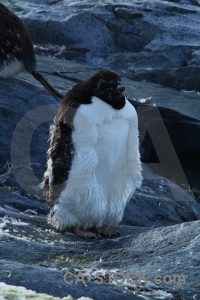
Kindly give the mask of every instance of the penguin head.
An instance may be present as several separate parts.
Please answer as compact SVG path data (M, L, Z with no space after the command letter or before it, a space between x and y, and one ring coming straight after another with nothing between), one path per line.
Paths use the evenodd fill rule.
M124 107L125 103L125 97L124 92L125 88L121 84L121 78L114 72L109 70L105 70L97 73L88 79L77 84L66 94L65 98L69 100L70 99L74 99L77 103L90 104L92 103L92 97L96 96L103 101L110 105L115 109L120 109Z
M91 85L92 96L95 96L99 98L103 101L104 101L116 109L121 109L125 104L125 97L124 93L125 89L121 84L121 78L115 72L111 71L100 71L92 77L91 77L89 81Z

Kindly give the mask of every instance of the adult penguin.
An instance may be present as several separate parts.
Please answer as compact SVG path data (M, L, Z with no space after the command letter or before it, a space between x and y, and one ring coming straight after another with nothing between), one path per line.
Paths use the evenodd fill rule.
M0 3L0 78L8 78L12 77L16 75L23 70L28 72L45 87L50 94L59 100L60 100L64 97L56 91L38 71L36 67L36 60L32 43L27 30L25 26L21 20L13 13L6 7Z

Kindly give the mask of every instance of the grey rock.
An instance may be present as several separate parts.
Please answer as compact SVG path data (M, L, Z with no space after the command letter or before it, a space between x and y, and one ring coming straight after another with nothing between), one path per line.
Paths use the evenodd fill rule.
M135 297L132 292L113 285L108 285L104 284L100 285L89 282L87 282L87 285L79 284L67 285L64 281L64 275L59 271L54 270L49 270L45 267L31 266L32 265L26 266L23 264L15 262L12 263L8 262L7 263L0 261L0 269L2 273L2 280L8 284L17 285L20 281L20 285L24 286L28 289L36 291L39 293L45 293L57 297L66 297L69 293L75 299L86 296L96 300L108 300L112 299L121 300L127 300L131 299L136 300L140 300L141 298L135 295ZM8 272L10 272L12 277L6 279ZM74 280L74 278L67 277L69 281ZM48 255L48 250L45 254ZM9 270L6 273L5 270Z
M14 212L6 211L6 216L0 219L1 231L0 258L1 281L11 285L22 286L35 291L61 297L69 294L76 298L82 296L88 296L95 300L104 299L141 299L130 292L137 291L138 296L150 289L150 293L161 291L171 293L173 298L177 297L189 300L195 295L199 295L198 285L199 281L199 241L198 237L200 221L186 223L173 226L161 227L155 229L121 225L117 227L122 236L114 239L103 239L92 241L84 241L70 233L61 233L53 231L46 223L46 216L36 217ZM132 272L133 279L140 281L133 285L119 284L120 281L116 274L123 274L127 278L128 272ZM113 281L108 284L108 277L104 276L105 271L114 273ZM98 284L99 279L94 275L98 270L101 274L102 284ZM76 282L78 272L80 272L82 281ZM67 282L72 281L70 285L64 281L65 273ZM148 282L142 284L141 279ZM118 285L114 284L118 278ZM160 283L156 276L159 276ZM70 272L68 276L66 272Z
M188 300L199 297L199 233L200 207L185 184L186 191L164 177L173 178L179 183L179 174L184 183L198 185L199 171L199 143L196 137L199 136L199 95L193 92L187 93L149 83L134 81L130 78L158 82L166 86L198 90L199 42L199 1L191 0L156 1L124 2L81 1L81 3L65 1L20 1L4 1L11 9L23 19L30 31L34 42L40 44L57 57L86 61L88 65L72 61L37 56L38 67L53 85L64 94L75 83L87 78L101 68L112 68L122 75L128 97L141 101L151 97L147 106L132 102L138 111L140 127L141 152L144 163L144 183L127 205L122 223L117 228L121 234L120 238L85 241L75 236L70 232L62 233L54 231L47 223L48 206L44 203L38 187L45 169L47 144L49 125L55 116L59 103L45 92L26 74L20 74L16 80L0 80L0 144L0 165L4 166L7 160L14 165L14 177L8 178L0 187L0 233L1 237L0 252L0 267L1 281L14 285L60 297L70 294L75 298L87 295L96 300L105 299L141 299L141 295L148 291L148 298L153 300L153 293L163 293L169 299L183 299ZM109 283L107 277L102 275L103 284L98 284L94 275L96 271L104 272L107 270L117 272L133 272L134 279L148 279L148 284L138 281L132 286ZM163 164L163 155L168 152L159 130L164 125L167 129L176 154L184 167L177 169L177 158L174 163ZM163 146L164 152L160 151L148 136L147 129L159 136L159 144ZM84 275L85 284L74 282L77 270ZM64 283L64 274L69 271L73 274L66 279L74 281L72 285ZM160 276L161 283L155 280L155 276ZM55 47L43 44L56 43ZM148 166L152 168L159 176L155 175ZM178 282L180 278L174 275L182 276L182 282ZM40 46L35 48L40 53Z
M103 67L106 65L111 68L118 65L115 54L124 53L130 58L127 62L119 64L123 71L128 72L130 78L133 78L131 73L136 72L134 79L139 80L146 80L160 83L169 86L191 90L193 89L199 91L198 69L199 65L198 53L200 45L200 26L198 26L200 18L200 6L199 1L195 0L187 1L182 0L164 1L159 0L134 2L126 1L81 1L81 3L68 1L31 1L24 3L23 0L6 4L23 19L30 32L32 38L35 43L44 45L50 43L59 45L64 47L63 57L82 60L92 65ZM189 68L185 73L185 67ZM163 71L161 74L157 71Z
M170 181L158 176L156 176L144 165L144 179L142 187L137 191L134 196L128 204L125 210L124 216L122 224L132 226L139 226L156 227L172 225L182 222L193 221L200 219L200 210L199 204L194 202L192 197L190 195L175 184Z
M1 93L0 100L0 107L2 127L1 144L1 164L4 165L6 161L10 159L10 153L14 152L15 162L14 178L5 182L2 188L6 190L6 185L14 188L16 192L0 192L0 200L2 211L0 218L1 237L0 256L1 281L11 285L20 286L39 292L44 292L50 295L62 297L70 294L75 298L82 296L89 296L95 300L108 299L139 299L132 291L136 292L140 295L149 289L149 285L137 284L131 286L108 284L108 278L102 275L104 284L98 284L92 274L96 271L103 272L107 271L137 273L150 281L151 287L150 295L160 292L187 300L199 293L198 288L199 274L198 270L199 252L198 231L200 215L200 207L191 195L167 179L154 175L148 167L144 166L144 182L142 188L136 192L134 197L127 206L122 223L117 228L121 234L121 238L111 239L105 239L87 242L75 236L69 232L62 234L53 230L47 223L48 208L46 204L41 201L41 197L38 193L38 186L45 168L45 154L47 147L48 123L52 121L58 107L58 102L40 88L33 85L31 78L26 74L22 74L19 79L0 82ZM63 73L53 75L53 69L57 69L59 61L55 60L48 77L63 91L78 81L86 78L96 71L85 65L74 63L68 64L72 73L66 72L64 63L62 69ZM155 276L161 276L162 280L166 279L179 280L174 277L177 273L186 283L169 284L165 282L154 284ZM167 109L161 110L163 120L169 120L169 125L179 113ZM80 282L75 285L77 271L82 271L86 286ZM148 122L153 124L156 120L148 118L141 114L141 123L146 126ZM71 285L64 283L64 274L69 271L73 274L66 279L74 281ZM42 59L38 61L41 68L45 71L42 66L49 65L50 59ZM35 210L36 214L28 215L27 210ZM131 93L130 81L126 81L129 93ZM23 82L22 78L28 80L32 83ZM87 274L94 279L88 281ZM137 109L140 103L134 103ZM32 136L32 142L28 143Z
M192 64L192 65L165 71L140 71L132 74L132 79L137 80L147 80L147 81L161 84L165 86L168 86L183 90L194 91L199 91L200 82L199 75L200 70L199 63L197 66Z
M0 139L2 147L0 149L1 165L3 165L8 161L15 165L15 179L14 184L18 183L18 188L22 188L29 194L34 197L43 198L39 191L39 186L45 169L48 133L49 129L49 124L52 122L58 108L59 103L50 96L45 93L38 87L34 87L31 83L37 84L26 74L22 74L18 77L24 80L1 80L0 113L2 122ZM150 105L143 106L137 102L132 102L137 109L139 117L139 126L141 142L141 152L142 158L145 163L153 163L158 162L156 152L160 153L158 157L162 162L164 159L165 164L157 164L160 169L156 168L155 172L170 179L175 179L178 183L183 182L188 189L190 184L193 187L199 187L198 176L199 178L198 168L199 160L198 155L199 143L196 137L199 133L199 121L186 116L167 108L148 106ZM54 58L52 65L51 59L37 56L39 66L48 76L51 82L64 94L66 90L77 82L87 78L98 71L84 64L60 60ZM184 100L185 94L179 94L168 89L161 88L139 83L123 78L123 82L127 89L127 94L134 95L137 100L141 100L146 90L146 95L153 95L152 102L158 101L162 92L162 98L170 102L170 98L179 97L180 102ZM166 141L173 143L171 148L166 151L164 145L164 151L154 147L147 133L155 132L156 136L161 139L163 135L160 130L163 124L170 134L170 142L167 137ZM182 165L182 172L175 168L170 157L166 158L166 154L173 150L173 146ZM196 116L198 113L198 107L193 108L193 112L185 105L185 111ZM198 100L191 95L190 106ZM177 101L175 108L184 109ZM23 82L29 80L30 83ZM181 178L178 177L181 172ZM58 73L55 71L62 70Z
M154 107L146 105L138 108L139 124L141 147L141 153L143 162L152 164L151 166L155 173L166 177L180 184L181 182L187 189L187 186L195 187L199 186L198 182L200 166L199 154L200 144L198 139L195 137L199 135L200 128L200 124L198 120L176 112L172 110L161 107Z
M4 217L5 215L5 209L2 207L0 207L0 217Z
M43 125L43 123L53 119L56 109L58 106L53 100L44 93L40 95L40 90L37 88L31 87L30 84L24 82L20 83L15 79L12 80L1 80L0 112L1 118L1 146L0 150L1 164L3 165L8 161L15 165L15 176L19 174L18 179L21 175L21 167L24 171L23 175L24 177L24 186L29 185L30 181L25 182L28 179L26 174L32 174L33 184L37 181L31 171L32 170L29 166L33 165L36 169L36 176L42 173L38 171L41 167L41 162L45 163L46 142L48 138L48 125ZM42 161L40 155L38 155L38 141L40 141L43 140L44 142L40 149L43 156ZM11 89L11 84L12 86L12 92Z
M19 194L15 192L10 193L4 192L0 192L0 199L1 207L5 207L6 209L9 205L9 207L25 213L26 215L27 211L28 210L32 210L36 212L38 216L39 215L43 215L48 214L48 210L49 211L46 204L38 201L35 201Z

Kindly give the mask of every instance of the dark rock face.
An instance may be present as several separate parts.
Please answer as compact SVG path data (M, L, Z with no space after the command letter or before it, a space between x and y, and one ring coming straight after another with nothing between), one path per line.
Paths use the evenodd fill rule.
M1 80L0 112L1 124L1 130L0 164L3 165L8 161L15 165L15 175L18 179L19 184L26 190L34 194L36 193L35 189L41 179L43 171L40 166L45 166L46 160L46 150L49 127L49 121L53 120L58 104L45 94L42 95L38 89L33 87L29 84L17 81L19 80ZM41 147L37 146L40 142ZM32 172L32 168L34 169L34 173ZM11 90L11 84L12 86L12 93ZM38 153L38 148L40 149Z
M199 91L200 89L200 80L199 76L200 68L199 66L194 66L190 65L192 66L187 66L180 68L176 68L171 70L149 71L140 71L132 74L131 77L134 80L146 80L150 82L158 83L165 86L169 86L175 88L183 90L194 91Z
M196 137L200 135L200 124L199 120L184 115L172 110L161 107L154 107L147 105L143 106L138 106L137 111L138 111L141 147L142 162L149 164L156 174L159 174L173 180L177 183L185 186L185 188L190 187L196 188L199 187L200 167L200 157L199 153L200 147L200 140Z

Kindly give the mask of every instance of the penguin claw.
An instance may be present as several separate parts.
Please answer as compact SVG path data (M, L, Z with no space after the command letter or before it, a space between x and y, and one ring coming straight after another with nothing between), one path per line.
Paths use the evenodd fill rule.
M73 233L80 237L85 239L88 240L93 239L97 239L102 237L102 235L106 237L111 238L111 236L120 236L120 235L119 231L106 225L103 226L98 228L94 228L91 230L85 230L77 226L74 226L72 229Z
M119 231L115 229L105 225L103 227L97 228L98 235L102 235L101 234L105 236L105 237L109 237L110 238L112 236L120 236L120 235Z
M91 231L89 231L79 228L81 227L75 226L73 229L74 234L75 234L80 237L83 238L85 238L87 240L93 238L93 239L97 239L98 237L98 235Z

